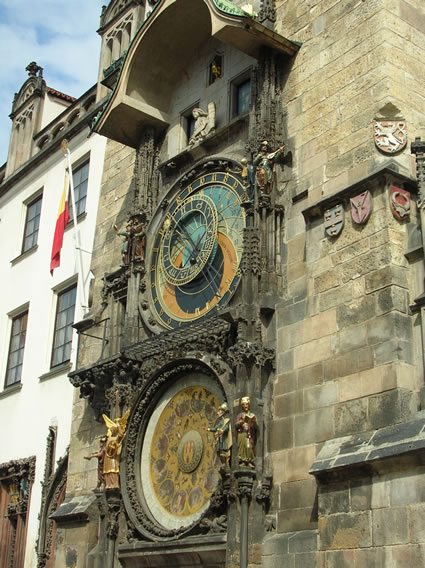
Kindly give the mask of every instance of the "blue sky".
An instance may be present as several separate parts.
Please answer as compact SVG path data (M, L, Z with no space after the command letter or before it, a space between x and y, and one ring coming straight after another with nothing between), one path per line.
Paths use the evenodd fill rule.
M102 4L108 4L108 0L0 0L0 55L2 63L2 78L0 82L0 165L7 161L7 156L11 124L10 115L14 93L18 91L28 77L25 67L33 60L43 68L43 76L48 86L72 96L78 97L97 81L100 38L96 32L99 26Z

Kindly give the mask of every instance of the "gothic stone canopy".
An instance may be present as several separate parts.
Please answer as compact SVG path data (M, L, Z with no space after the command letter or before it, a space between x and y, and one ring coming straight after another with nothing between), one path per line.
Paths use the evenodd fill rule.
M295 54L299 46L258 23L230 1L226 0L160 0L137 32L130 45L121 69L117 83L105 107L94 128L99 133L131 147L137 147L142 129L148 125L160 130L165 130L170 122L169 111L174 89L183 76L194 55L202 45L211 38L215 38L255 58L262 46L267 46L290 56Z

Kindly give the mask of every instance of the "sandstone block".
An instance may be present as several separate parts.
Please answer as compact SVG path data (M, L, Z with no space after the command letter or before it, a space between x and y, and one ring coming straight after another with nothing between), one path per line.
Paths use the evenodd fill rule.
M373 546L382 546L408 543L408 530L407 509L404 507L397 507L395 508L386 508L373 510L372 524L373 540Z
M334 411L333 407L326 407L311 412L302 414L295 417L295 446L301 446L324 441L330 438L334 437L335 428L334 425Z
M326 550L345 549L367 547L371 546L371 511L366 512L352 513L344 513L319 517L320 550Z
M349 512L350 508L350 494L348 482L344 482L340 483L333 483L328 486L324 485L319 488L318 505L318 512L319 516L325 516L337 513Z
M369 426L368 421L368 407L366 399L357 399L340 404L335 407L335 432L336 436L343 436L357 432L367 430Z
M285 483L281 484L280 499L280 508L283 510L289 510L299 508L306 508L310 506L314 503L316 497L317 487L316 480L313 478L304 480ZM294 539L298 544L301 540L307 546L305 543L309 540L305 534L304 537L300 537L300 539ZM300 547L297 547L294 541L290 552L296 552L301 551ZM316 535L312 537L314 541L318 540ZM305 548L303 550L313 550L316 548Z
M295 364L295 368L301 368L330 358L332 354L332 347L331 336L327 336L310 342L295 348L295 356L294 360Z
M304 410L307 411L334 405L338 400L338 383L334 381L332 382L327 382L322 385L320 385L304 390Z

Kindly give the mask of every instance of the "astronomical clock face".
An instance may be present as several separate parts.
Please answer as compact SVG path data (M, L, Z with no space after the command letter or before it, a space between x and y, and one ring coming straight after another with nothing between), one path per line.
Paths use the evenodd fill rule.
M232 174L225 172L212 172L199 177L180 192L169 207L153 242L150 266L150 287L154 312L163 326L170 329L213 313L225 305L233 294L240 280L240 266L242 251L243 230L246 222L244 209L240 206L246 192L240 180Z
M141 480L146 504L152 516L164 527L170 530L187 526L199 519L209 505L209 500L217 485L219 464L214 435L206 430L215 423L217 410L222 402L214 384L200 386L196 381L179 381L178 383L164 394L150 417L144 438L141 455Z

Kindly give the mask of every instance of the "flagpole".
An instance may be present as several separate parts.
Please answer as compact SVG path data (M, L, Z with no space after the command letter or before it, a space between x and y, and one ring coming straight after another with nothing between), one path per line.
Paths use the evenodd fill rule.
M83 270L82 251L80 241L80 235L77 226L77 213L76 209L74 187L70 152L68 148L68 143L65 138L61 143L61 147L66 159L67 159L69 176L69 182L73 215L73 220L75 240L75 244L77 260L79 279L81 282L81 307L83 308L84 314L88 309L85 287L85 282Z

